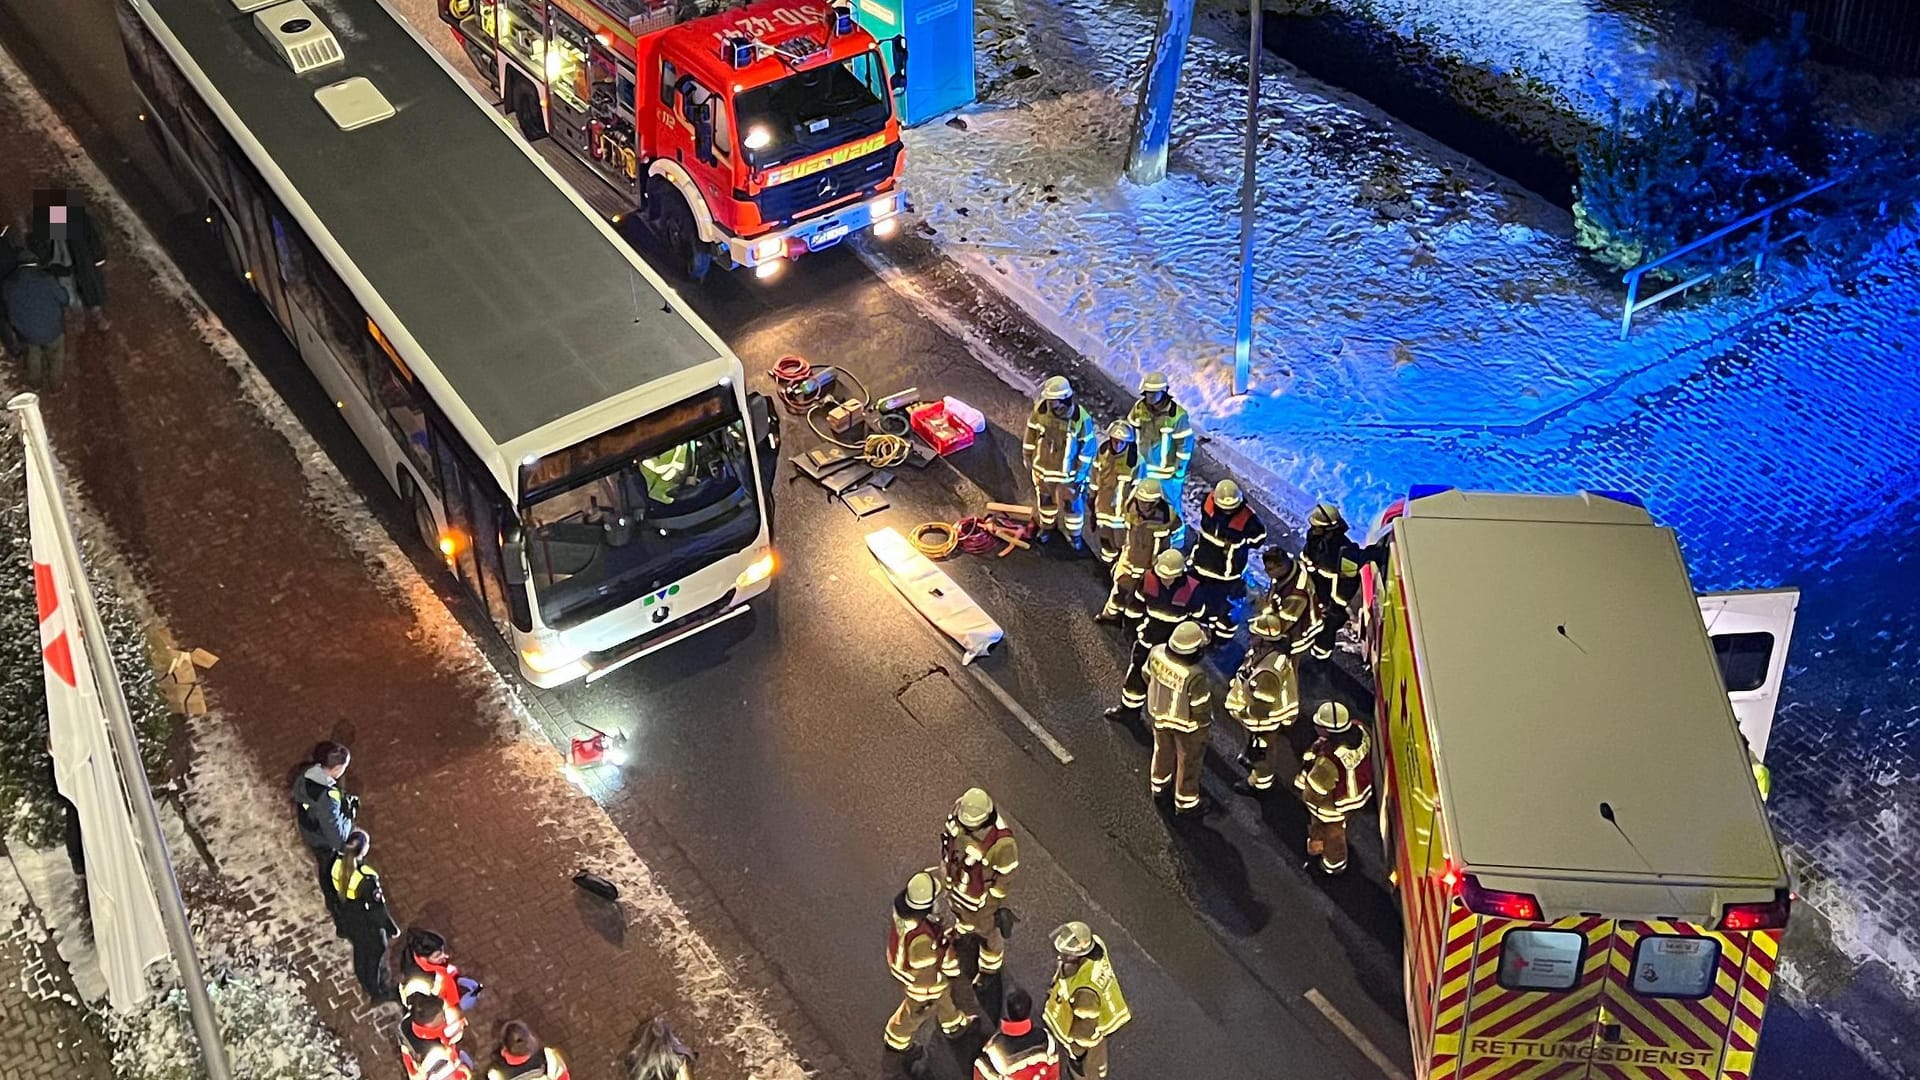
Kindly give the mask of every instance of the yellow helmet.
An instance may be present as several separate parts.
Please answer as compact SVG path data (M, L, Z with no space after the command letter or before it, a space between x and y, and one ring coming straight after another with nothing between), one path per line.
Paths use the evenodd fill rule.
M1270 610L1263 610L1253 618L1249 625L1249 631L1252 636L1267 641L1278 640L1284 634L1285 626L1278 614Z
M1194 620L1184 620L1175 628L1169 642L1171 650L1180 654L1189 655L1199 652L1208 643L1208 635Z
M1164 372L1149 372L1143 376L1139 385L1139 393L1144 394L1155 392L1168 392L1170 385L1169 379Z
M1231 479L1222 479L1215 486L1212 493L1216 507L1223 510L1233 510L1239 508L1244 502L1243 493L1237 484Z
M970 829L975 828L986 822L994 815L995 807L991 796L982 788L974 787L964 792L954 805L953 816L962 826Z
M917 910L930 910L939 890L939 882L932 872L924 870L914 874L909 880L905 889L905 896L908 906Z
M1316 727L1329 732L1338 732L1346 730L1352 726L1350 711L1343 703L1329 701L1321 704L1314 713L1313 722Z
M1162 578L1170 578L1182 576L1186 573L1188 565L1185 555L1179 549L1168 549L1157 556L1152 567L1155 574Z
M1106 433L1109 438L1120 443L1131 443L1134 439L1134 430L1131 424L1123 419L1116 419L1108 427Z
M1058 954L1063 957L1073 959L1086 956L1093 950L1095 942L1092 931L1086 923L1077 920L1064 923L1055 930L1052 936L1052 944Z
M1067 400L1073 396L1073 389L1070 382L1066 377L1057 375L1049 378L1043 383L1041 390L1041 399L1047 401Z
M1315 506L1310 515L1309 520L1310 527L1319 528L1329 528L1344 525L1344 519L1339 509L1331 504L1323 502Z
M1150 503L1163 502L1165 497L1162 482L1155 478L1149 478L1139 483L1134 489L1134 497L1140 501Z

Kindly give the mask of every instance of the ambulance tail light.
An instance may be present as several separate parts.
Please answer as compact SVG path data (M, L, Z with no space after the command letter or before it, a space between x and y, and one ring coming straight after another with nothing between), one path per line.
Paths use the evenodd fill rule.
M1475 913L1525 921L1541 921L1542 913L1538 900L1531 894L1485 889L1472 874L1460 877L1459 893L1467 908Z
M1773 900L1765 902L1728 904L1723 907L1723 915L1716 929L1723 931L1742 931L1782 929L1787 925L1791 904L1790 895L1784 890L1778 890Z

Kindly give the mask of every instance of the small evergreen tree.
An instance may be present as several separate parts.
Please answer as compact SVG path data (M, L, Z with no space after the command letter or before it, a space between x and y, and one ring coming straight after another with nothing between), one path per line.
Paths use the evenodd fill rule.
M1698 154L1705 137L1705 112L1698 102L1665 91L1645 107L1627 115L1616 102L1609 124L1579 154L1581 177L1575 208L1576 242L1601 265L1624 271L1679 245L1695 206L1709 195Z

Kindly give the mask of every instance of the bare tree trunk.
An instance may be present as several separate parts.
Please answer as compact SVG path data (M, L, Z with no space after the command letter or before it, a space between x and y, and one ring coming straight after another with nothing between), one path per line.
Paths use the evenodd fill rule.
M1144 186L1156 183L1165 178L1174 101L1193 21L1194 0L1164 0L1147 73L1137 108L1126 168L1128 179Z

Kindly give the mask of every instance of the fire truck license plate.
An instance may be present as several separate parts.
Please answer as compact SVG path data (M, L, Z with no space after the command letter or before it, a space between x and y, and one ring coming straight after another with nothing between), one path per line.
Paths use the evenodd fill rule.
M824 227L809 238L809 250L817 251L831 246L847 236L849 231L848 226L843 223L836 223Z

